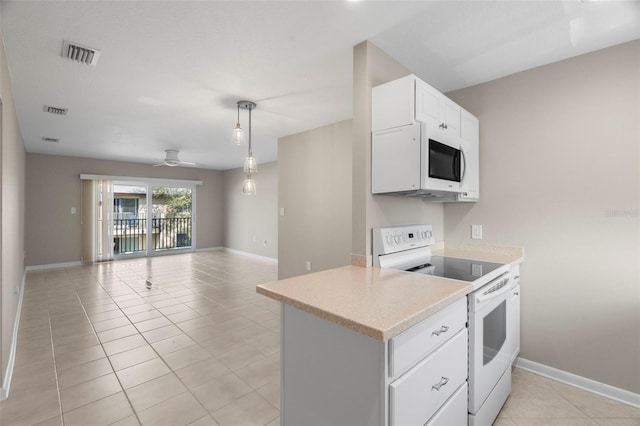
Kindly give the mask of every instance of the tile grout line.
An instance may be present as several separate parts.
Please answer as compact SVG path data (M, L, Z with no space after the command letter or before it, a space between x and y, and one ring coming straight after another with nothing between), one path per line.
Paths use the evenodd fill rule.
M117 306L119 311L127 318L136 329L141 337L154 352L163 363L182 385L185 387L186 391L175 396L177 396L187 392L194 398L207 414L206 415L194 420L195 421L207 416L213 417L200 401L191 391L173 369L147 339L141 331L136 327L135 323L131 322L129 315L127 315L100 282L99 284L108 295L112 302ZM111 363L109 355L107 355L105 350L105 354L116 376L139 423L142 425L137 411L131 402L125 389L116 373L115 369ZM179 328L183 334L187 333L170 320L163 312L158 309L151 303L149 304L161 314L163 318L167 319L173 325ZM141 294L133 288L131 286L127 281L123 280L121 281L136 294L139 295ZM150 409L166 402L165 400L146 408L143 411ZM159 378L157 377L138 384L141 385L150 381ZM163 290L162 290L163 294L170 296ZM93 323L89 317L88 318L91 323L93 329ZM103 344L98 337L101 345ZM133 365L139 365L140 363Z
M113 373L115 374L119 384L127 399L137 420L139 421L138 413L133 406L122 384L115 371L109 355L107 355L103 343L98 336L94 323L89 315L81 297L79 290L90 288L84 285L84 282L74 279L69 281L73 282L73 287L68 290L74 291L75 299L79 301L85 317L89 320L93 334L98 340L98 342L105 355ZM128 283L128 278L136 278L128 276L124 278L116 271L112 273L118 284L121 283L136 295L145 300L144 303L149 303L153 308L159 312L160 316L168 320L173 325L179 329L185 336L191 337L188 333L172 320L151 302L146 300L149 296L145 297ZM194 419L193 422L198 421L206 417L214 418L212 413L208 411L185 384L172 367L168 365L164 359L152 345L152 344L142 333L134 323L132 323L146 344L150 346L154 353L158 356L177 379L184 385L186 389L196 400L204 410L206 414L198 419ZM105 297L104 300L114 304L117 308L112 311L116 310L122 315L130 321L130 315L125 313L118 303L114 299L114 297L107 289L99 279L101 276L96 276L96 271L93 269L88 271L91 278L91 285L95 287L96 283L104 292ZM55 352L53 352L54 360L54 372L56 377L56 381L59 411L64 425L64 413L61 404L61 395L57 372L57 364L55 360ZM206 288L217 289L220 288L209 284L197 277L192 277L197 287L192 287L186 286L185 288L192 291L196 291L199 286L205 286ZM53 327L50 307L51 303L47 296L48 316L50 340L53 346ZM230 369L229 372L235 375L241 382L245 383L252 393L258 391L251 386L246 381L236 374L234 370ZM202 297L211 303L218 304L210 295L202 295ZM166 291L162 290L162 295L168 297L178 300L178 302L183 303ZM125 271L127 275L134 274L134 275L140 272L130 268ZM228 404L218 408L221 409L234 403L234 402L240 398L236 398ZM96 400L83 405L85 406L103 399L111 395L107 396ZM207 350L203 348L214 359L219 361L219 359ZM250 321L255 322L252 318L246 317L243 314L242 317ZM204 318L208 317L195 310L196 313ZM269 419L265 424L270 422L277 418L277 415L273 419ZM68 277L69 271L65 269L65 273ZM200 347L202 347L198 341L194 342ZM224 308L224 305L220 305L220 308ZM83 365L89 362L78 364ZM268 356L261 351L264 356ZM75 410L83 406L74 408ZM254 303L248 303L249 306ZM194 309L187 305L190 309ZM277 411L279 407L275 407ZM89 380L81 383L91 381ZM160 404L156 404L152 406L155 406ZM202 273L206 274L203 270Z
M109 356L107 354L102 341L100 339L95 329L93 322L89 316L84 305L81 298L77 291L77 287L74 290L79 303L92 329L95 336L98 341L101 348L104 353L106 358L121 389L139 424L142 425L137 413L131 402L127 393L123 385L118 376ZM97 277L94 277L99 286L104 290L112 301L114 303L113 299L109 293L103 287L101 282L97 280ZM84 405L85 406L109 397L114 394L111 394L99 399L95 401L90 402ZM125 419L126 417L119 419L115 422ZM117 302L118 309L122 312ZM75 409L81 408L80 406Z
M51 313L49 297L49 290L47 286L47 314L49 325L49 329L51 345L52 349L53 365L54 373L56 384L56 388L58 396L58 402L60 414L60 418L63 426L64 426L64 415L62 406L61 399L60 387L58 377L57 365L55 353L55 347L54 343L53 330L51 318ZM44 278L44 279L46 283L46 278Z
M213 413L209 412L209 411L191 390L178 375L174 369L165 361L162 355L158 353L156 349L152 345L143 334L143 333L138 330L138 331L141 336L169 369L171 372L185 388L191 395L198 403L204 410L207 414L201 417L202 418L209 416L217 422L217 420L213 417ZM182 333L186 335L191 339L193 339L189 335L187 331L183 330L179 325L175 323L170 319L161 311L152 304L154 303L150 303L154 308L156 310L165 318L170 321L172 325L176 326ZM252 392L258 392L254 388L243 379L239 376L231 369L229 369L229 373L234 375L248 387L252 391L242 396L247 395ZM130 284L125 281L122 281L133 291L139 295L140 293L135 290ZM207 350L203 348L213 358L217 360L215 361L222 362L218 358L211 354ZM146 408L146 410L157 406L167 401L164 401ZM217 409L219 410L228 406L235 402L235 400ZM118 306L123 314L130 320L128 315ZM218 303L212 300L205 296L202 296L211 302ZM208 287L210 286L197 278L196 279ZM279 408L278 411L278 416L274 417L275 418L269 420L269 422L273 420L279 416ZM163 290L162 290L165 295L170 296ZM203 347L197 342L195 343L200 347ZM193 421L195 422L201 418L199 418ZM133 322L132 325L137 328ZM117 302L113 302L117 305ZM185 303L179 302L183 304ZM155 379L150 379L153 380ZM179 394L180 395L183 393Z

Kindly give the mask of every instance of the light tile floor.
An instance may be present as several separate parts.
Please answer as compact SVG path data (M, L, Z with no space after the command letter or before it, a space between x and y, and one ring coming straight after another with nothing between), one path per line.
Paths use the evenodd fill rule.
M155 425L279 425L279 332L280 304L255 293L255 285L276 279L276 264L229 252L218 251L149 258L122 260L99 265L31 272L27 275L13 379L9 399L0 403L0 425ZM512 394L495 424L499 426L585 425L640 426L639 410L515 368Z

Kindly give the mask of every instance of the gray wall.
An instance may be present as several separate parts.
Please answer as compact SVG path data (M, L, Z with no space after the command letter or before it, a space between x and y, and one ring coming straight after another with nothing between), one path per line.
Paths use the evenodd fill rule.
M354 47L353 84L353 180L352 254L367 255L369 265L371 261L371 229L375 227L419 223L428 223L433 225L436 241L444 240L443 208L442 204L424 201L418 198L371 194L371 87L411 74L408 70L369 42L364 42Z
M285 215L278 217L278 277L281 279L308 273L305 269L305 261L311 261L312 272L350 264L351 244L351 214L352 210L351 173L352 134L351 119L282 138L278 142L279 171L278 190L278 206L285 209Z
M27 154L26 169L27 206L26 217L26 266L43 265L80 261L82 254L82 233L80 209L81 203L81 173L121 176L195 180L202 180L204 185L196 187L197 201L196 219L197 223L196 248L206 248L222 246L223 195L222 172L210 170L182 167L150 167L152 165L81 158L35 154ZM70 213L70 207L77 207L78 213L74 214Z
M223 172L224 185L222 202L224 210L223 221L223 243L225 247L270 258L278 258L278 227L277 210L279 165L275 162L258 165L258 172L253 176L256 183L256 195L248 196L242 194L242 185L245 178L242 168L229 170Z
M0 208L0 278L1 296L0 310L1 314L0 349L0 387L4 383L8 365L12 339L18 304L18 292L22 283L24 268L25 195L25 150L16 115L10 77L5 54L4 41L0 39L0 98L2 102L0 153L0 181L1 185Z
M549 65L448 94L454 100L479 117L481 129L481 200L476 204L447 204L444 209L446 240L465 241L469 240L471 224L483 224L485 242L525 247L525 262L522 268L522 357L537 362L640 394L640 230L638 216L640 197L639 147L640 143L640 42L636 41Z

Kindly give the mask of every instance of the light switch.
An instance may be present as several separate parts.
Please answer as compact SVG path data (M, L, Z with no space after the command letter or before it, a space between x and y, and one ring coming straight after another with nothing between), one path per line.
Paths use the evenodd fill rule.
M77 208L75 207L71 207L70 211L72 215L73 214L76 214L77 212Z
M305 267L306 271L311 271L312 267L311 266L311 261L306 261L305 263Z
M282 207L280 209L280 216L283 217L285 216L285 209L286 208Z

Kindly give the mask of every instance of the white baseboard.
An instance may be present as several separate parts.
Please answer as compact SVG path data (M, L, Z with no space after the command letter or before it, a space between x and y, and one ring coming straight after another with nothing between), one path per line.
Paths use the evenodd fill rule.
M216 246L218 247L213 247L196 249L195 251L198 252L204 252L217 251L224 250L224 247L220 246Z
M516 366L520 368L534 373L599 395L611 399L636 407L640 408L640 394L635 393L609 385L548 366L518 357L516 361Z
M27 272L30 271L38 270L53 269L70 267L81 266L84 264L82 261L77 261L73 262L59 263L54 264L38 265L27 266L26 269Z
M11 339L11 344L8 362L5 376L2 384L2 388L0 388L0 400L4 400L8 398L9 394L13 371L14 367L17 348L17 343L19 324L21 313L26 277L26 268L23 274L18 300L18 303L16 311L16 317L14 321L13 332Z
M259 255L235 249L228 248L224 247L223 250L229 252L238 254L254 258L260 260L276 263L278 262L278 259Z

